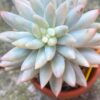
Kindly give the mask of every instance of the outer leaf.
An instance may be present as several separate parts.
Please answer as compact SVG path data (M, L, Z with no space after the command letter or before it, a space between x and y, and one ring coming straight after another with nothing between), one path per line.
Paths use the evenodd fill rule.
M44 28L48 28L49 26L46 20L43 18L37 15L34 15L33 18L35 23L40 27Z
M75 39L72 35L68 34L67 35L63 37L58 39L58 44L61 45L67 45L72 46L70 45L75 44L76 40Z
M33 67L34 69L35 67L35 65L37 53L38 52L32 51L27 58L26 58L21 67L21 71L23 71Z
M60 55L56 55L54 59L55 60L52 60L51 64L54 75L58 78L62 77L64 73L65 67L65 62L64 57L63 57Z
M89 63L94 65L97 64L97 65L100 64L100 55L96 53L97 52L92 49L80 49L81 54L86 58Z
M86 28L90 26L92 24L94 24L92 23L96 20L100 13L100 10L93 10L91 11L90 11L84 14L81 18L77 23L71 30L74 30ZM93 17L90 17L91 16Z
M30 49L38 49L43 47L44 46L43 42L38 39L35 39L26 43L26 47Z
M77 4L77 1L79 0L66 0L68 8L68 12L69 11L74 8Z
M54 27L56 22L56 14L55 10L54 5L50 2L47 7L45 13L45 17L47 20L50 27Z
M40 78L41 88L44 88L46 86L50 79L52 75L52 71L51 66L47 65L44 66L44 67L40 69Z
M20 31L25 31L32 32L32 29L34 25L32 22L25 19L24 18L12 13L3 11L0 13L2 17L8 25L9 25L14 29L16 29Z
M72 47L64 46L59 46L57 49L59 53L63 55L65 58L70 59L75 59L76 56L75 53L74 49Z
M53 59L56 53L56 47L52 46L45 46L45 51L46 59L49 61Z
M12 40L16 40L26 37L33 37L33 35L31 33L27 32L19 32L9 31L4 33L6 34L7 33L7 37ZM2 32L2 34L3 34L3 33Z
M67 18L65 24L69 26L69 28L70 28L76 24L79 20L82 15L83 11L85 6L84 5L80 5L74 8L68 13Z
M65 2L61 4L58 8L56 12L56 25L59 25L57 26L64 24L66 17L67 9L66 0Z
M2 60L13 61L18 61L24 58L28 55L30 51L26 49L16 48L14 48L11 50L1 58Z
M76 59L74 60L73 61L82 66L89 67L90 67L90 65L88 61L81 53L76 50Z
M12 43L14 46L21 48L26 48L26 43L33 40L33 38L31 37L27 37L20 39Z
M18 10L19 14L25 18L32 21L33 20L32 15L33 17L34 13L31 6L28 5L30 4L25 3L20 0L13 0L17 10ZM27 13L28 11L28 15Z
M93 28L97 28L95 29L100 30L100 23L96 23L98 22L94 23L90 26Z
M17 82L17 84L18 84L32 80L35 76L36 78L37 73L38 75L38 70L35 70L32 66L32 68L26 70L21 73Z
M21 64L17 64L19 65L9 66L11 67L5 67L4 70L7 71L12 71L19 70L21 66Z
M78 0L78 5L82 4L87 5L88 1L89 0Z
M4 33L0 33L0 40L1 40L5 42L12 42L12 40L8 38L9 33L7 32L2 32Z
M79 46L77 45L81 46L79 45L86 43L92 39L96 33L96 29L83 29L85 30L76 31L71 33L72 36L73 34L73 37L77 40L76 45Z
M38 15L43 16L44 12L44 8L42 2L39 0L30 0L30 1L32 5L33 9Z
M71 63L68 61L66 61L66 66L64 74L64 81L69 85L73 87L75 87L76 83L76 77L75 72L73 68Z
M5 68L5 67L9 67L13 66L13 67L17 65L18 66L22 64L20 63L22 63L24 59L22 60L12 62L8 61L4 61L0 62L0 66L1 66Z
M81 86L82 86L86 87L87 85L87 83L84 75L81 70L79 66L75 64L73 64L73 67L76 74L76 83L80 85Z
M53 92L56 96L57 97L61 91L63 82L62 77L61 78L57 78L53 76L52 77L50 81L50 86Z
M47 61L44 48L42 50L41 48L38 52L35 65L35 69L40 69L38 68L44 67L44 66L47 62Z

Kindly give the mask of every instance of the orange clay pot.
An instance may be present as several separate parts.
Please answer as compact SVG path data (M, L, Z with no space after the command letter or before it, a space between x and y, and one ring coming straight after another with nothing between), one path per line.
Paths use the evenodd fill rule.
M45 87L44 89L41 89L41 87L38 81L36 80L38 79L33 79L32 82L36 88L46 95L47 95L52 98L56 98L58 100L64 100L74 98L79 96L85 92L92 87L92 86L95 82L97 78L100 74L100 67L98 68L94 68L91 73L91 75L89 79L88 84L86 88L85 87L81 87L71 90L67 91L63 91L58 95L60 96L56 97L55 96L50 89Z

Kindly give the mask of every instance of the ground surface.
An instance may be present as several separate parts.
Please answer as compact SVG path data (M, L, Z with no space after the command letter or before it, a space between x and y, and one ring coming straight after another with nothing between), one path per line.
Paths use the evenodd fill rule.
M45 96L38 91L32 88L34 87L29 83L18 86L16 85L16 81L18 74L17 72L13 74L12 72L4 72L0 71L0 100L54 100L52 99L51 99ZM93 87L86 93L75 99L72 100L100 100L100 78L99 78ZM12 5L12 4L11 0L0 0L0 10L15 11L16 11ZM11 48L12 47L8 45L10 44L5 43L0 41L0 55L1 55ZM88 8L87 8L88 10L92 8L92 7L95 8L100 8L100 0L90 0ZM11 30L10 27L5 24L1 19L0 17L0 32L7 30ZM34 93L31 93L32 91ZM31 92L30 91L31 89Z

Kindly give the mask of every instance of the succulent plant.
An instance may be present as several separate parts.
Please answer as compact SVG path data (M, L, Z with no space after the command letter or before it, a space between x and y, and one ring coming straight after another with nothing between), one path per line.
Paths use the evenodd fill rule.
M100 64L100 56L96 53L95 49L100 47L100 34L96 32L99 27L100 29L100 23L96 22L95 22L100 13L100 10L97 9L83 13L84 9L85 8L87 4L87 0L12 0L15 5L15 6L18 11L19 15L17 15L13 13L5 11L1 11L0 14L4 21L13 28L13 31L9 31L1 33L0 35L0 39L4 41L9 42L15 47L6 54L1 58L2 62L0 64L3 67L7 70L21 69L21 73L18 80L18 83L29 81L38 75L40 80L41 88L44 88L47 84L49 81L51 89L56 96L58 96L62 88L62 85L64 81L70 86L75 87L76 85L77 84L81 86L87 86L87 83L84 75L80 67L84 67L89 68L91 64L92 65L96 65Z

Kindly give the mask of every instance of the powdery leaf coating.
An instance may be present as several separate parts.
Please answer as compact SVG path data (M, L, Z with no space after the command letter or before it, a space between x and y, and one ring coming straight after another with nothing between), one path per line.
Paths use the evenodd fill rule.
M56 97L60 94L62 87L63 81L65 81L68 85L73 87L77 84L86 87L87 83L84 75L82 72L80 67L87 67L89 68L91 64L97 66L92 66L94 67L98 67L97 64L100 64L100 55L95 52L95 49L100 48L100 36L98 32L96 31L100 30L100 24L99 22L95 22L97 18L100 14L100 9L96 9L85 13L83 12L87 4L87 0L13 0L13 2L15 6L18 11L19 15L10 12L4 11L0 11L0 15L4 20L6 23L12 27L14 31L10 31L2 32L0 35L0 40L2 40L11 43L15 47L2 57L1 60L0 66L2 66L6 71L13 70L17 70L21 69L21 73L17 83L20 83L28 81L38 76L40 77L40 83L42 88L44 88L50 81L50 85L51 89L55 95Z

